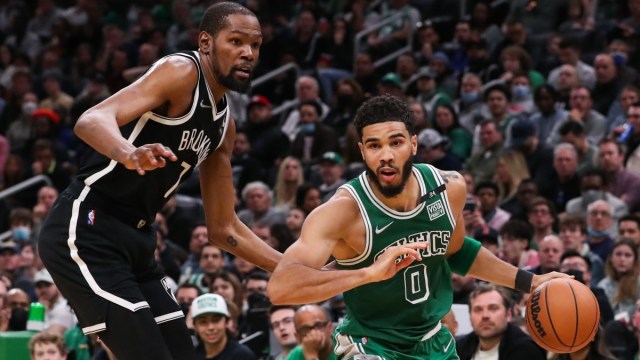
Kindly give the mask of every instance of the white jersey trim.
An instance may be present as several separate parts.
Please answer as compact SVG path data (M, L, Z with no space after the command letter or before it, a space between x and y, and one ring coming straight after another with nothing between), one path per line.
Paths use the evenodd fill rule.
M175 319L182 318L184 317L184 313L181 311L176 311L171 313L170 313L156 317L154 318L157 324L161 324Z
M87 335L101 331L106 330L106 323L103 322L95 325L82 328L82 331L84 335Z
M133 312L145 308L149 308L149 304L145 301L133 303L106 291L101 288L89 270L87 265L78 253L78 249L75 243L77 238L76 236L76 232L79 215L80 206L90 191L90 187L86 186L85 187L78 198L73 201L71 217L69 227L69 237L67 242L70 252L70 256L77 265L85 280L96 295L100 296L106 300L123 307Z
M355 265L367 259L371 252L372 246L372 226L365 207L357 193L355 189L349 184L342 185L340 188L344 189L349 192L356 202L360 211L361 217L363 220L365 227L365 247L363 252L359 255L353 258L349 259L336 259L337 264L348 266Z

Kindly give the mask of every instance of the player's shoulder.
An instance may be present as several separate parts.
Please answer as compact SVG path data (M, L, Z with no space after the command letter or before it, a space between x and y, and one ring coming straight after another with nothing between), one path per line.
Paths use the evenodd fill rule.
M343 226L343 224L351 222L355 216L358 216L359 210L355 199L344 189L340 188L329 200L312 211L309 217L318 218L324 221L331 220L331 223L339 226Z
M181 56L180 54L171 54L160 59L155 63L154 63L148 73L155 76L159 76L171 82L176 86L186 83L185 80L192 80L188 82L196 82L199 75L195 59L185 56Z
M450 202L454 208L461 207L464 203L466 199L467 193L467 189L466 182L464 178L459 172L455 171L451 171L438 169L434 168L439 174L445 184L448 197Z

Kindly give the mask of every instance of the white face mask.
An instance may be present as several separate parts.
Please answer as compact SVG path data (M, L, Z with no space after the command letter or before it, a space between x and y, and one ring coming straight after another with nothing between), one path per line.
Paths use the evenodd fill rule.
M37 109L37 104L34 102L29 101L22 104L22 111L25 116L31 116L33 112Z

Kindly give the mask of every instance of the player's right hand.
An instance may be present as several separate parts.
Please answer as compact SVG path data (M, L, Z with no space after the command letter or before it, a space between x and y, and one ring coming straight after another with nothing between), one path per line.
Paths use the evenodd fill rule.
M137 171L139 175L144 175L148 171L153 170L158 168L162 168L166 166L167 160L172 161L176 161L177 157L170 148L158 143L148 144L138 147L132 152L128 154L123 164L128 169Z
M371 281L372 282L384 281L392 277L399 271L405 268L415 261L422 261L422 256L420 250L427 248L429 242L419 242L415 243L412 243L390 247L368 268ZM395 261L400 258L403 258L398 262Z

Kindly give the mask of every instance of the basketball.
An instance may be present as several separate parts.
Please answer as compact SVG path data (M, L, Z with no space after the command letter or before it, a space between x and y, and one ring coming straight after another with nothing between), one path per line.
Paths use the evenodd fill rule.
M529 334L537 344L548 351L556 353L568 353L576 351L582 348L592 341L597 331L600 318L599 306L595 296L587 286L573 279L554 279L544 283L535 289L528 300L526 311L526 324Z

